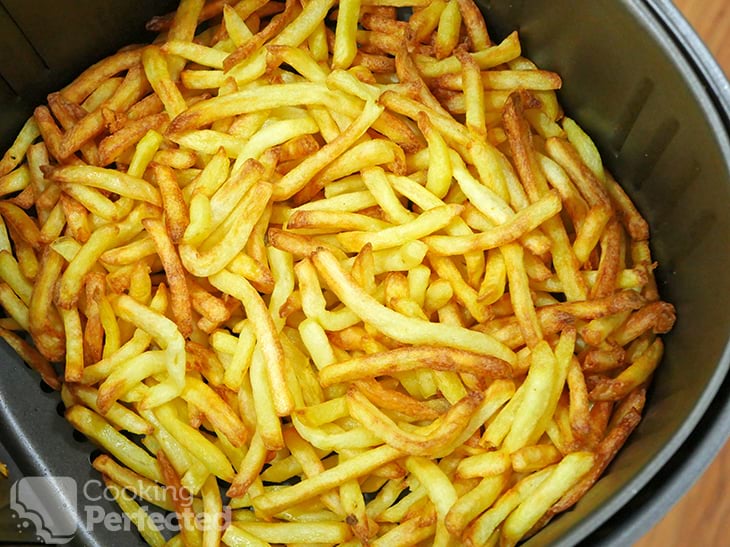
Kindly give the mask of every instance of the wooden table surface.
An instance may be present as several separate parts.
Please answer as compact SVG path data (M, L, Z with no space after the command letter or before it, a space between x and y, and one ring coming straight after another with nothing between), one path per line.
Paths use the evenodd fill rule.
M718 547L730 544L726 532L730 518L730 497L727 493L730 488L730 443L728 443L697 483L693 487L655 527L636 543L634 547L678 547L683 546ZM726 75L730 76L730 2L726 0L674 0L676 5L698 32L723 68Z

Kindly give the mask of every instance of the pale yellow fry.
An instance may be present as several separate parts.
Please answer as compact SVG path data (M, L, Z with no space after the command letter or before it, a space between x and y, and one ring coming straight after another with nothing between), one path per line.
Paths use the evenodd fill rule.
M504 39L500 44L492 46L472 54L473 59L482 70L494 67L517 58L521 52L521 47L517 32L513 32ZM424 56L416 55L415 59L422 76L431 78L440 76L446 74L459 72L461 66L459 60L454 56L448 57L439 61L434 61Z
M467 538L475 545L484 545L496 529L512 511L531 495L546 479L554 471L554 466L526 476L499 497L493 505L470 525L465 532L465 539Z
M501 247L506 267L510 290L509 293L513 308L519 322L522 335L529 347L533 347L543 338L542 329L536 315L535 307L529 287L529 281L524 265L524 251L522 247L514 242Z
M279 340L275 326L266 306L258 292L243 278L224 270L210 277L210 282L218 289L240 300L253 324L258 344L265 362L274 401L274 406L278 415L283 416L290 414L293 409L293 401L286 382L284 369L285 365L283 349Z
M31 145L40 134L39 129L34 117L32 115L24 124L11 146L7 150L0 161L0 176L4 176L11 171L17 166L22 163L24 157Z
M111 424L120 429L128 431L139 435L150 434L154 433L154 428L144 419L132 410L121 404L115 403L104 413L104 416ZM97 405L98 390L81 384L75 384L69 388L74 397L96 412L100 412ZM68 384L64 384L64 389Z
M342 69L348 68L354 59L358 49L356 39L356 34L358 26L358 21L360 13L360 0L340 0L335 31L335 41L332 53L332 67Z
M400 452L388 446L383 445L359 454L311 478L307 478L296 484L277 491L271 491L253 499L254 507L263 515L273 515L287 507L301 502L323 493L345 482L368 474L381 466L403 456Z
M568 139L575 148L583 161L600 181L606 184L606 175L600 154L592 140L575 121L568 117L564 117L562 121L562 125Z
M512 364L516 361L515 354L508 348L487 335L456 326L446 325L439 325L418 319L407 317L387 308L379 303L354 282L350 275L344 271L334 255L326 250L320 250L313 254L312 259L319 272L342 302L357 315L391 338L410 344L433 344L459 348L487 355L492 355Z
M64 374L65 381L70 382L76 382L82 379L84 364L83 337L83 333L80 314L76 307L69 309L60 308L66 341L66 356Z
M446 5L440 17L434 43L435 55L439 60L449 55L457 45L459 40L462 20L459 3L455 0L451 0Z
M140 534L147 544L153 547L163 547L166 541L158 526L146 511L128 494L126 490L106 476L104 479L107 490L111 493L113 498L122 510L138 530Z
M319 543L328 544L341 544L347 541L352 535L349 525L343 522L278 522L274 523L258 522L243 522L239 521L231 526L234 527L264 541L268 544Z
M119 228L113 225L106 225L93 232L86 243L82 246L68 265L61 277L56 302L59 307L65 309L71 309L78 301L83 283L84 276L91 270L98 259L105 251L116 244L116 238L119 233Z
M253 37L253 34L243 19L234 8L227 4L223 8L223 15L226 31L236 47L240 46Z
M169 40L161 47L162 53L178 56L193 62L197 64L217 69L222 69L224 60L229 53L213 48L204 46L193 42L176 40Z
M221 450L199 431L180 419L173 408L168 403L154 408L154 414L161 424L180 444L205 465L209 472L229 482L234 479L234 471L230 462Z
M235 524L231 524L227 526L221 539L224 544L233 547L270 547L269 543L260 539L251 533L240 528L237 521Z
M524 393L519 405L515 412L515 417L510 430L503 442L503 448L508 453L514 452L526 445L532 436L535 426L539 424L549 405L557 365L555 357L547 342L541 340L531 351L531 363L527 377L520 388Z
M30 306L33 290L33 286L30 281L26 278L21 271L17 261L13 255L8 250L0 250L0 277L13 291L23 302L26 306Z
M462 212L463 206L456 204L449 204L440 207L434 208L424 212L414 219L398 226L384 229L374 233L366 232L344 232L336 236L347 252L359 252L365 244L372 245L373 250L381 250L401 245L406 242L417 240L445 227Z
M459 537L470 522L487 508L490 507L503 491L507 481L506 474L500 474L486 477L474 488L462 496L454 503L446 516L445 523L447 528L454 536Z
M185 268L194 275L201 277L212 276L225 268L245 246L256 223L264 212L271 196L272 186L264 181L255 184L235 206L230 213L231 218L235 220L227 234L213 245L207 248L196 248L188 244L183 244L179 246L180 257Z
M470 478L500 475L507 471L511 468L511 462L509 454L505 451L497 451L487 452L465 458L459 462L457 469L457 476L464 478Z
M158 46L147 46L144 50L142 56L143 65L145 74L152 87L164 105L167 113L171 119L186 110L187 106L183 97L172 78L171 72L169 69L167 59Z
M273 391L270 377L267 373L267 369L261 346L257 345L253 353L249 374L253 395L253 405L256 415L256 430L265 447L273 451L278 450L284 447L281 424L275 405L275 398L277 394ZM286 394L289 395L288 386ZM292 395L292 407L294 399Z
M88 165L67 165L53 168L50 178L59 182L76 183L90 186L99 189L108 191L131 199L145 201L157 206L162 204L159 192L152 184L138 177L119 171Z
M215 478L211 474L205 482L201 490L203 501L203 513L201 525L203 533L202 547L217 547L220 543L223 528L224 524L223 519L223 510L222 501L218 484Z
M406 209L398 199L385 174L384 170L380 167L371 167L362 171L362 179L372 195L385 214L388 221L397 224L404 224L414 219L414 214Z
M589 452L575 452L565 456L549 475L526 500L523 500L504 522L502 528L503 544L512 545L517 543L549 508L555 502L587 473L592 467L595 459L593 454Z
M436 509L439 520L443 520L457 499L457 492L452 482L439 466L432 460L423 457L409 456L405 461L405 465L409 472L417 478L420 484L426 488L427 494Z
M185 342L175 323L163 315L144 305L127 295L120 295L116 301L115 307L119 316L149 333L159 346L165 350L167 361L168 383L158 385L152 388L147 398L147 405L153 406L179 395L185 385L185 369L186 359ZM154 398L154 393L159 393L164 396L161 401ZM172 391L166 391L162 388L172 389Z
M329 105L337 102L337 95L320 83L306 82L294 82L285 84L276 84L239 91L199 102L193 105L171 122L169 133L176 134L205 126L217 120L248 113L294 105Z
M494 228L471 235L460 235L441 236L437 235L426 237L424 241L432 251L445 256L466 254L468 252L476 250L485 250L501 246L521 238L540 226L547 220L560 212L562 205L559 195L552 191L527 207L519 211L504 223L500 224Z
M79 431L96 442L122 463L139 474L157 482L163 482L161 470L156 460L143 449L117 431L103 418L91 410L75 404L65 412L66 419Z
M274 187L273 200L278 201L288 199L305 186L315 174L340 156L354 144L377 119L383 111L383 107L369 100L359 116L336 138L300 163L277 182Z

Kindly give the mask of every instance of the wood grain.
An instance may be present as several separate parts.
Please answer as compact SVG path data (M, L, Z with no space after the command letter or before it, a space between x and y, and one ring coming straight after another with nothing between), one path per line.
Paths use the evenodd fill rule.
M727 494L730 484L730 443L728 443L701 478L661 521L637 543L634 547L669 547L692 546L711 547L728 545L727 531L727 523L730 519L730 498ZM726 0L675 0L675 4L703 39L724 70L726 75L730 75L730 2Z
M730 75L730 3L726 0L674 0L675 4L703 39L708 47L725 71L726 75Z

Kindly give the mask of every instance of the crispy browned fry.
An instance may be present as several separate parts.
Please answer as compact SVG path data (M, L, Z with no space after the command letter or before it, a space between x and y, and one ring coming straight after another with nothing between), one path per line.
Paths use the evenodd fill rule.
M84 329L84 362L91 364L101 360L103 353L103 341L104 331L101 319L98 302L100 297L105 291L105 280L103 275L99 272L92 272L86 276L84 285L85 299L85 306L83 312L86 317L86 323Z
M615 401L623 398L636 388L646 383L658 364L663 353L663 342L658 338L615 378L600 379L590 392L590 398L595 401Z
M66 99L61 93L56 92L50 94L47 98L49 107L64 130L68 130L73 126L88 113L83 107ZM86 142L80 148L83 157L86 162L96 166L99 162L98 151L95 142Z
M292 0L286 0L285 8L283 12L273 17L269 24L268 23L264 29L257 33L245 43L240 46L225 58L223 65L223 70L228 71L251 56L255 51L260 50L263 45L290 23L294 16L296 3Z
M288 141L280 146L280 151L279 160L282 162L299 159L303 158L317 151L321 147L314 136L310 135L304 135Z
M616 210L616 214L624 226L631 238L637 241L643 241L649 239L649 227L647 222L641 215L631 200L622 188L606 170L606 189Z
M187 227L190 221L187 204L185 202L178 182L174 171L169 167L156 163L152 163L150 167L159 188L162 200L162 204L165 215L165 225L171 241L174 245L181 243Z
M143 97L149 89L149 85L145 77L141 66L135 65L129 69L122 83L117 89L109 100L104 103L100 108L88 114L64 134L58 147L57 156L58 160L65 160L81 148L83 144L102 133L105 128L105 121L102 111L105 108L119 113L124 112Z
M484 399L484 395L479 392L471 392L455 404L434 423L435 427L430 427L422 433L406 431L398 427L391 419L368 400L358 389L353 386L347 391L347 403L351 416L357 420L374 434L380 437L389 445L407 454L432 457L436 457L448 451L449 445L464 431L471 417Z
M185 544L192 545L201 545L201 533L193 506L193 496L185 488L182 484L179 475L164 452L161 450L157 453L157 457L165 484L171 493L171 500L180 523L181 535L185 540Z
M361 392L365 394L367 398L381 408L397 411L419 420L432 420L438 417L441 413L433 407L397 390L384 388L379 382L374 379L355 380L355 384Z
M451 371L468 373L478 377L505 378L511 374L511 367L500 359L453 348L422 345L396 349L385 352L375 353L340 363L333 364L320 371L320 381L324 386L364 378L370 378L426 367L437 370Z
M549 509L548 514L552 516L562 512L573 506L588 490L598 479L619 450L624 444L641 419L641 410L632 408L621 419L608 433L595 449L596 458L594 465L589 473Z
M204 5L197 14L197 19L196 24L212 18L221 13L225 5L237 3L233 0L211 0ZM176 17L177 11L153 17L144 25L146 29L153 32L162 32L170 29ZM258 5L262 5L266 2L263 0L259 0Z
M12 232L21 238L26 242L34 249L41 249L41 233L37 225L31 217L21 208L7 201L0 201L0 214L7 225L11 228Z
M51 156L60 161L60 146L63 135L56 123L48 107L42 105L35 108L34 113L34 120L45 143Z
M193 329L193 323L191 303L186 278L186 274L174 245L169 236L164 224L160 221L155 219L146 219L141 222L152 238L164 268L171 292L171 304L172 314L180 332L186 337L190 335Z
M593 298L599 298L608 296L613 293L616 289L618 275L621 268L622 236L618 222L614 218L608 222L600 241L601 253L599 263L597 280L591 290L590 296Z
M544 335L547 336L559 332L568 326L574 324L576 319L585 320L612 316L622 312L640 308L644 303L643 299L636 291L626 290L602 299L548 305L537 309L537 317ZM517 319L512 317L475 326L479 330L488 332L507 345L512 348L520 346L524 342Z
M491 45L491 43L484 19L478 6L471 0L457 0L461 13L464 25L470 44L472 51L479 51L485 49Z
M188 284L192 307L199 313L213 322L218 323L223 323L229 319L231 315L231 310L226 306L225 302L207 290L193 279L189 279Z
M547 192L547 183L534 155L530 127L524 116L524 106L525 94L518 92L513 92L509 97L506 103L503 115L504 126L512 154L512 159L529 198L533 203Z
M143 499L152 503L159 507L167 510L174 511L174 507L171 500L170 492L149 479L125 467L120 465L104 453L93 460L92 466L98 471L106 476L110 477L127 490Z
M207 384L189 376L186 381L186 385L180 396L186 401L199 409L216 429L227 437L228 441L234 446L240 447L244 445L249 438L249 432L231 407Z
M326 245L306 236L287 232L278 228L271 227L266 234L270 245L290 253L297 258L301 258L308 257L320 248L326 248L331 252L344 259L345 257L340 249L335 247Z
M622 346L637 338L642 334L650 330L656 334L662 334L668 332L673 326L676 319L676 313L674 308L671 304L660 301L650 303L633 313L629 318L618 330L613 333L612 338L616 343Z
M576 123L563 114L555 94L563 80L523 57L517 32L493 45L478 5L472 0L179 0L178 10L148 23L162 33L152 45L125 49L92 67L36 110L0 162L0 302L7 316L0 320L0 334L53 388L60 389L70 423L109 452L93 461L122 509L153 546L166 541L130 493L176 514L182 527L177 544L422 544L514 545L575 503L596 481L639 421L647 386L663 353L660 335L673 327L676 310L659 298L645 220L604 167L595 145ZM218 479L227 483L234 524L224 524ZM46 359L65 364L61 379ZM119 431L143 436L139 447ZM24 341L22 330L30 334L37 351Z
M194 370L197 370L208 382L211 386L218 387L223 383L223 378L225 373L225 369L214 351L208 347L192 341L188 340L185 345L186 353L186 365Z
M99 158L98 165L105 166L114 162L126 150L138 142L140 138L146 134L148 130L153 129L163 131L165 126L169 119L166 113L156 113L131 121L112 134L104 138L99 145Z
M36 347L45 358L54 362L62 361L65 353L65 342L63 328L59 314L53 303L55 288L64 264L64 259L50 247L46 247L41 256L39 273L35 280L35 286L31 296L31 300L29 308L29 331Z
M589 350L585 355L582 366L585 371L590 373L603 372L617 368L623 365L626 353L623 347L616 345L609 345L606 349L598 348Z
M61 92L66 99L74 103L79 104L106 80L137 65L141 62L142 49L138 48L127 49L100 61L86 70L70 84L64 88Z
M572 360L568 370L567 381L570 397L569 415L572 429L578 438L584 438L588 436L591 430L590 423L591 419L590 410L590 403L584 375L577 360Z
M612 205L610 200L602 183L581 160L575 149L567 140L555 137L546 140L546 149L552 158L564 168L568 173L589 205L593 208L597 206L605 209L612 210Z

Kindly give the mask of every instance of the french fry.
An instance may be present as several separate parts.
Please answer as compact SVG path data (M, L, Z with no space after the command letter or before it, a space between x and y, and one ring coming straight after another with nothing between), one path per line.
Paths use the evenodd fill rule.
M431 327L429 323L417 319L407 318L382 306L356 286L349 275L342 270L335 257L329 251L318 251L313 256L313 262L330 287L346 305L361 317L365 317L388 336L406 343L427 343L427 341L440 343L446 346L494 356L510 363L514 362L513 352L490 338L459 327L443 326L436 328Z
M530 503L522 502L505 521L502 530L502 536L507 544L514 545L537 521L550 506L556 500L590 470L594 462L594 454L583 452L575 452L564 457L550 474L537 488L530 498Z
M84 407L76 405L66 410L66 416L70 423L79 431L106 449L121 462L140 475L157 482L162 482L162 474L158 462L144 450L118 432L99 415Z
M190 297L185 273L178 255L163 223L152 219L146 219L141 222L153 240L156 250L162 262L171 289L171 311L179 331L185 337L189 336L193 328L193 321Z
M105 483L107 490L111 492L113 498L131 521L134 523L143 539L150 545L154 547L162 547L165 543L165 539L155 522L151 519L145 510L130 497L123 492L125 492L122 487L111 479L105 476Z
M254 498L254 505L255 509L265 515L271 515L276 513L287 506L310 498L328 490L350 479L364 475L381 466L400 457L402 453L386 444L360 454L317 475L281 490L270 492Z
M594 143L557 103L561 77L525 59L517 32L493 44L478 6L471 0L286 0L181 0L178 10L152 20L148 28L162 33L153 44L123 49L92 67L36 109L0 162L0 306L0 336L62 397L70 423L105 451L93 461L115 499L151 545L164 543L152 518L131 495L176 514L182 530L169 545L365 544L514 545L578 501L599 478L640 420L647 387L663 353L662 335L675 323L675 309L659 298L645 220L605 167Z

